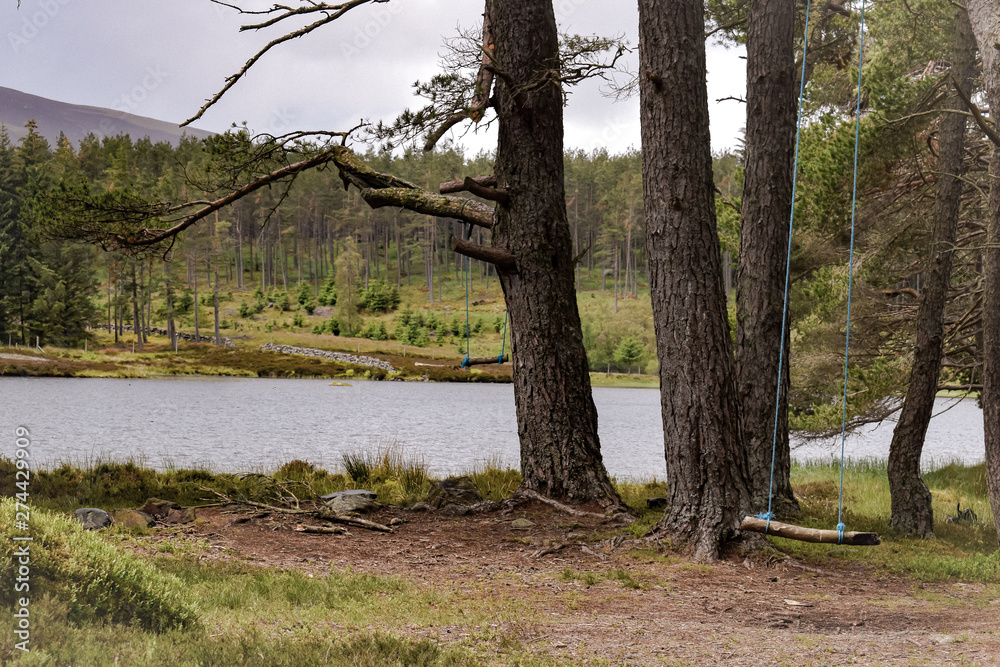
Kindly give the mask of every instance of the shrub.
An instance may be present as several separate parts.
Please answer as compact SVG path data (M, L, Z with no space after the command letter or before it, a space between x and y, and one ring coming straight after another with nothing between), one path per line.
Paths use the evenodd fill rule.
M359 307L367 310L371 312L386 312L396 309L400 302L400 297L398 291L395 287L390 287L382 280L370 282L368 288L360 288Z
M30 546L31 587L33 591L42 591L67 605L69 620L78 624L100 621L129 625L133 623L149 631L160 632L197 624L196 609L183 597L181 583L174 577L164 574L147 562L108 543L97 533L85 531L76 520L33 507L31 517L32 539ZM15 546L14 538L15 500L5 497L0 504L0 580L14 582L17 560L13 557ZM18 594L12 586L4 586L0 595L0 605L12 607Z
M251 316L252 312L249 306L246 301L242 301L239 308L239 316L243 318L247 318L247 317Z
M301 311L297 311L293 318L293 325L296 327L304 327L304 317Z
M335 282L335 274L331 272L321 289L318 299L319 305L335 306L337 301L337 292Z
M297 302L300 306L304 306L312 297L312 289L308 282L300 282L297 294Z

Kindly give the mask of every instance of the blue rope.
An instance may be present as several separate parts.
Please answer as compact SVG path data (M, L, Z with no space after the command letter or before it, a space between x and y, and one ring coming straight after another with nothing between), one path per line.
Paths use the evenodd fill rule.
M505 313L505 317L503 330L502 337L502 345L501 352L498 356L498 364L502 364L504 358L506 337L508 318L509 320L509 311Z
M767 511L757 515L757 518L766 519L765 536L769 528L770 521L774 516L772 511L774 478L780 402L784 361L784 340L788 314L790 283L790 272L797 186L797 178L805 82L811 0L807 0L803 45L802 64L800 79L800 87L793 170L793 188L788 230L788 237L781 330L780 328L779 361L772 440L772 454Z
M838 504L838 544L842 543L844 535L843 510L843 489L846 436L847 395L851 306L853 279L853 259L855 239L859 153L861 116L862 72L864 57L864 37L866 1L862 0L860 19L858 82L857 92L853 182L851 210L851 228L849 262L849 274L845 344L842 417L840 477L840 488Z
M466 341L466 355L461 365L461 369L471 366L470 361L470 355L471 351L470 344L470 315L469 298L470 286L469 282L470 270L470 258L464 255L463 262L465 285L466 319L465 325ZM471 238L471 225L468 225L466 237Z

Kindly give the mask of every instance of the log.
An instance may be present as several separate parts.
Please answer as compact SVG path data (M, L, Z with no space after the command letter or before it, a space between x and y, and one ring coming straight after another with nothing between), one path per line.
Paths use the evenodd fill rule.
M463 361L460 367L466 367L475 365L498 364L499 355L497 356L489 357L469 358ZM502 359L504 363L509 361L509 357L505 354Z
M843 539L839 541L839 534L837 530L826 530L806 528L778 522L771 520L769 527L767 520L749 516L744 518L740 526L740 530L763 533L774 536L801 541L815 543L829 543L856 546L871 546L881 544L878 533L849 531L844 532Z

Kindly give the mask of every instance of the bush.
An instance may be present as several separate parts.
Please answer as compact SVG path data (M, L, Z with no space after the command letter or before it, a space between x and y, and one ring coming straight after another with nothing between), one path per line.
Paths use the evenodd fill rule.
M274 303L281 311L289 311L291 307L291 302L287 292L282 292L281 294L276 296Z
M331 272L321 289L318 299L319 305L335 306L337 301L337 292L335 282L335 274Z
M396 309L400 302L400 297L398 291L395 287L390 287L382 280L370 282L368 287L360 289L359 307L367 310L370 312L386 312Z
M320 334L329 333L333 335L340 335L340 324L338 320L334 318L326 320L320 324L315 326L312 331L313 334Z
M309 316L313 315L316 308L317 304L316 300L310 298L303 306Z
M293 318L293 326L298 327L304 327L304 317L301 311L297 311Z
M188 292L183 292L175 299L174 304L175 313L182 314L189 312L194 304L192 294Z
M242 301L239 308L239 316L243 318L250 317L252 313L251 309L246 301Z
M312 289L308 282L300 282L297 294L297 302L300 306L304 306L312 297Z
M69 620L78 624L100 621L129 625L134 624L156 633L197 624L195 608L183 598L181 583L174 577L164 574L147 562L108 543L97 533L85 531L79 523L64 516L33 507L31 515L32 541L30 545L31 591L42 591L67 605ZM15 500L5 497L0 504L0 580L13 583L18 562L14 557L15 545L22 544L14 541ZM0 605L13 607L17 593L9 584L0 591Z

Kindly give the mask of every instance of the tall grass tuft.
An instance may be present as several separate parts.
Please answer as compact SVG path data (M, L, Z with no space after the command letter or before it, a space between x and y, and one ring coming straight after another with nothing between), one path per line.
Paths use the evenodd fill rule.
M414 502L425 496L429 490L431 482L426 465L422 460L407 458L397 446L389 445L356 452L346 452L342 454L342 462L346 473L357 485L364 486L377 494L381 502L397 504Z
M485 500L501 501L511 496L522 483L522 477L520 472L505 465L498 455L492 455L476 465L468 475Z

